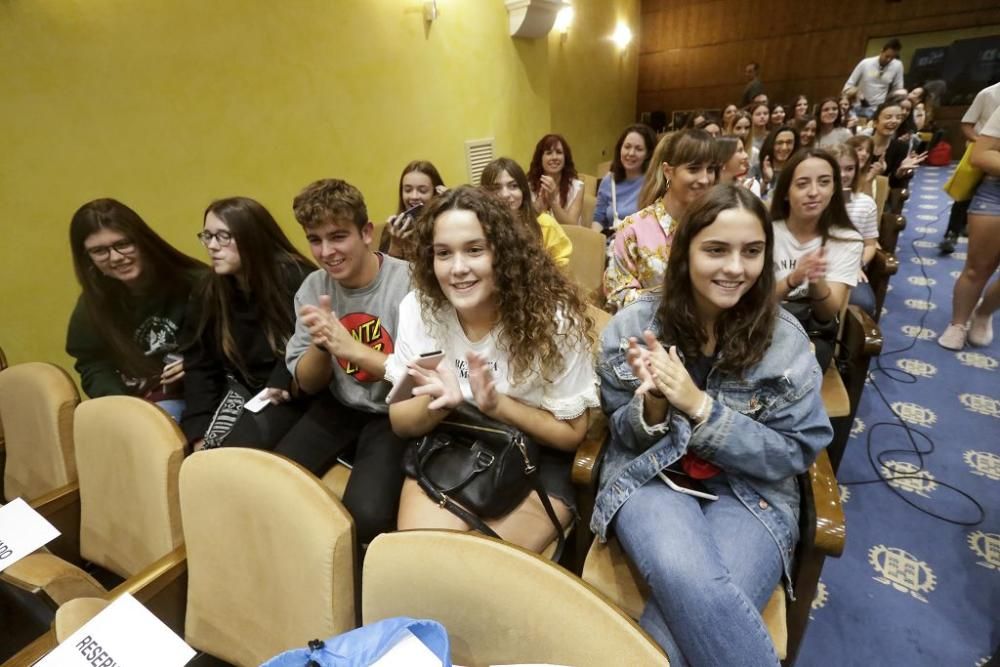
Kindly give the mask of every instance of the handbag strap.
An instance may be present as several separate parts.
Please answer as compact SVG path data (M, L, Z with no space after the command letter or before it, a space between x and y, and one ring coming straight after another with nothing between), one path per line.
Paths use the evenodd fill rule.
M422 466L418 470L417 480L419 485L431 499L441 507L448 510L476 530L488 536L499 539L503 539L478 516L450 497L432 483L423 473ZM526 473L532 488L539 497L550 520L556 529L557 546L552 558L553 562L558 562L564 550L566 541L562 526L540 479L537 466L533 466L531 471Z

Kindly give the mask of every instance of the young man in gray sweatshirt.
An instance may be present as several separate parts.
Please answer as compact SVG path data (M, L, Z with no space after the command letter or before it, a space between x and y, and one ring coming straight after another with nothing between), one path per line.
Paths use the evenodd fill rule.
M295 296L296 328L286 347L286 362L301 392L317 395L301 424L275 449L322 476L342 453L354 446L353 470L342 501L355 520L359 544L365 545L379 533L394 530L403 476L401 458L406 443L392 432L385 399L390 385L383 380L385 359L393 351L397 328L398 306L410 289L409 267L406 262L372 250L372 227L362 194L352 185L337 179L324 179L307 186L294 200L293 207L297 221L303 226L313 256L321 268L308 276Z

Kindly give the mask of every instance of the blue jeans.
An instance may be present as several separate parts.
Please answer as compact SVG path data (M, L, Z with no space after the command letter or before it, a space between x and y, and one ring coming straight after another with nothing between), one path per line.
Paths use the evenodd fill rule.
M870 283L862 282L857 282L859 283L850 290L849 300L849 304L858 306L869 315L875 317L875 310L876 302L874 293Z
M778 548L765 526L733 495L725 481L710 480L708 488L720 498L715 501L701 500L672 490L657 477L636 490L616 515L614 529L621 544L653 592L639 623L667 653L672 665L711 666L723 665L774 666L779 662L772 642L760 614L780 579L782 565Z
M185 401L182 399L168 399L156 402L156 405L164 410L173 418L175 422L179 423L181 419L185 406Z

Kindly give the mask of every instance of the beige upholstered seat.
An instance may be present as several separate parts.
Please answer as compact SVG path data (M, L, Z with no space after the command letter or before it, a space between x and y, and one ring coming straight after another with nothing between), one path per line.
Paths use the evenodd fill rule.
M57 610L54 623L54 628L57 641L61 643L70 637L74 632L87 623L108 606L111 602L103 598L89 597L81 597L72 600L63 605Z
M7 501L19 497L30 501L76 480L77 474L74 458L73 429L73 412L80 400L76 387L64 370L52 364L32 362L9 367L0 374L0 421L3 425L6 454L4 474L4 493Z
M351 470L348 466L338 462L332 467L322 476L321 481L337 498L338 500L342 500L351 474Z
M808 623L811 603L816 592L824 561L827 556L839 557L843 551L845 534L844 516L841 508L837 483L827 452L823 449L805 474L799 477L801 497L800 516L800 535L792 581L796 596L794 601L787 600L782 585L777 586L762 614L778 655L789 665L794 662ZM649 592L616 541L612 539L605 545L593 542L583 569L583 578L634 617L639 618Z
M158 407L140 399L114 395L86 401L78 405L74 422L80 505L80 551L83 558L126 579L132 577L182 545L177 483L184 445L184 437L172 419ZM100 595L104 590L88 591L96 582L83 571L46 553L36 553L13 565L5 574L42 589L58 604L81 595Z
M137 398L113 396L86 401L77 408L74 432L77 445L77 464L80 480L81 516L80 547L84 558L126 578L135 574L183 544L178 497L178 475L184 452L185 438L173 420L155 405Z
M589 228L592 224L597 201L596 195L590 193L585 191L583 194L583 200L580 217L580 226Z
M573 243L573 254L571 255L568 268L571 276L583 290L585 295L595 304L600 305L602 296L602 282L604 270L605 252L605 239L604 235L586 226L564 226L563 230Z
M595 540L587 556L582 575L583 579L607 596L631 617L638 619L641 615L649 595L649 590L621 548L616 539L612 538L605 544ZM783 588L780 583L776 588L762 613L763 620L768 629L779 657L784 659L787 647L786 600Z
M111 599L124 592L132 593L170 626L179 629L182 623L181 604L184 561L178 494L178 476L186 440L172 419L161 409L136 397L114 396L83 401L77 408L73 424L80 488L71 485L52 502L65 503L72 495L78 495L80 507L80 551L83 558L126 579L112 591L107 591L94 578L76 566L43 551L29 555L0 574L3 580L20 588L44 596L59 607L79 598ZM50 637L39 638L38 645L43 647ZM30 654L36 648L26 647Z
M284 458L268 452L241 448L224 448L193 453L183 464L180 477L180 492L189 575L185 637L192 646L240 667L252 667L283 651L296 647L313 638L325 638L356 627L353 520L333 494L305 469Z
M573 665L578 667L616 665L667 665L666 657L633 620L574 575L534 554L496 539L469 533L419 530L380 535L370 544L364 564L362 594L363 623L369 623L399 615L439 620L449 631L454 662L471 665L505 664L522 662Z

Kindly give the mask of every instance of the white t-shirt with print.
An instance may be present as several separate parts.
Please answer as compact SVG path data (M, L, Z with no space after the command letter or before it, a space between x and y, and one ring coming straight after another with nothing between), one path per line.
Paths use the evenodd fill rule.
M455 371L465 400L474 404L466 358L469 352L476 352L486 360L493 373L497 391L531 406L546 410L562 421L573 419L584 413L587 408L599 406L596 375L590 348L585 338L578 340L567 339L566 344L559 346L564 356L564 367L552 381L547 381L536 371L523 382L515 386L511 386L508 354L499 348L496 328L481 340L473 342L466 337L453 308L448 307L441 312L442 323L429 326L424 319L416 292L412 290L400 304L397 337L394 352L386 360L386 379L394 384L407 372L406 363L422 354L439 350L445 354L445 361ZM567 323L560 317L559 332L565 332Z
M858 270L861 263L863 244L861 235L853 230L836 229L828 240L826 246L827 268L826 281L844 284L853 288L857 283ZM781 281L796 268L798 259L819 249L822 243L822 238L818 237L805 243L799 243L788 229L785 221L774 221L773 226L775 239L774 250L774 267L776 280ZM785 296L789 300L808 297L808 283L804 282Z

